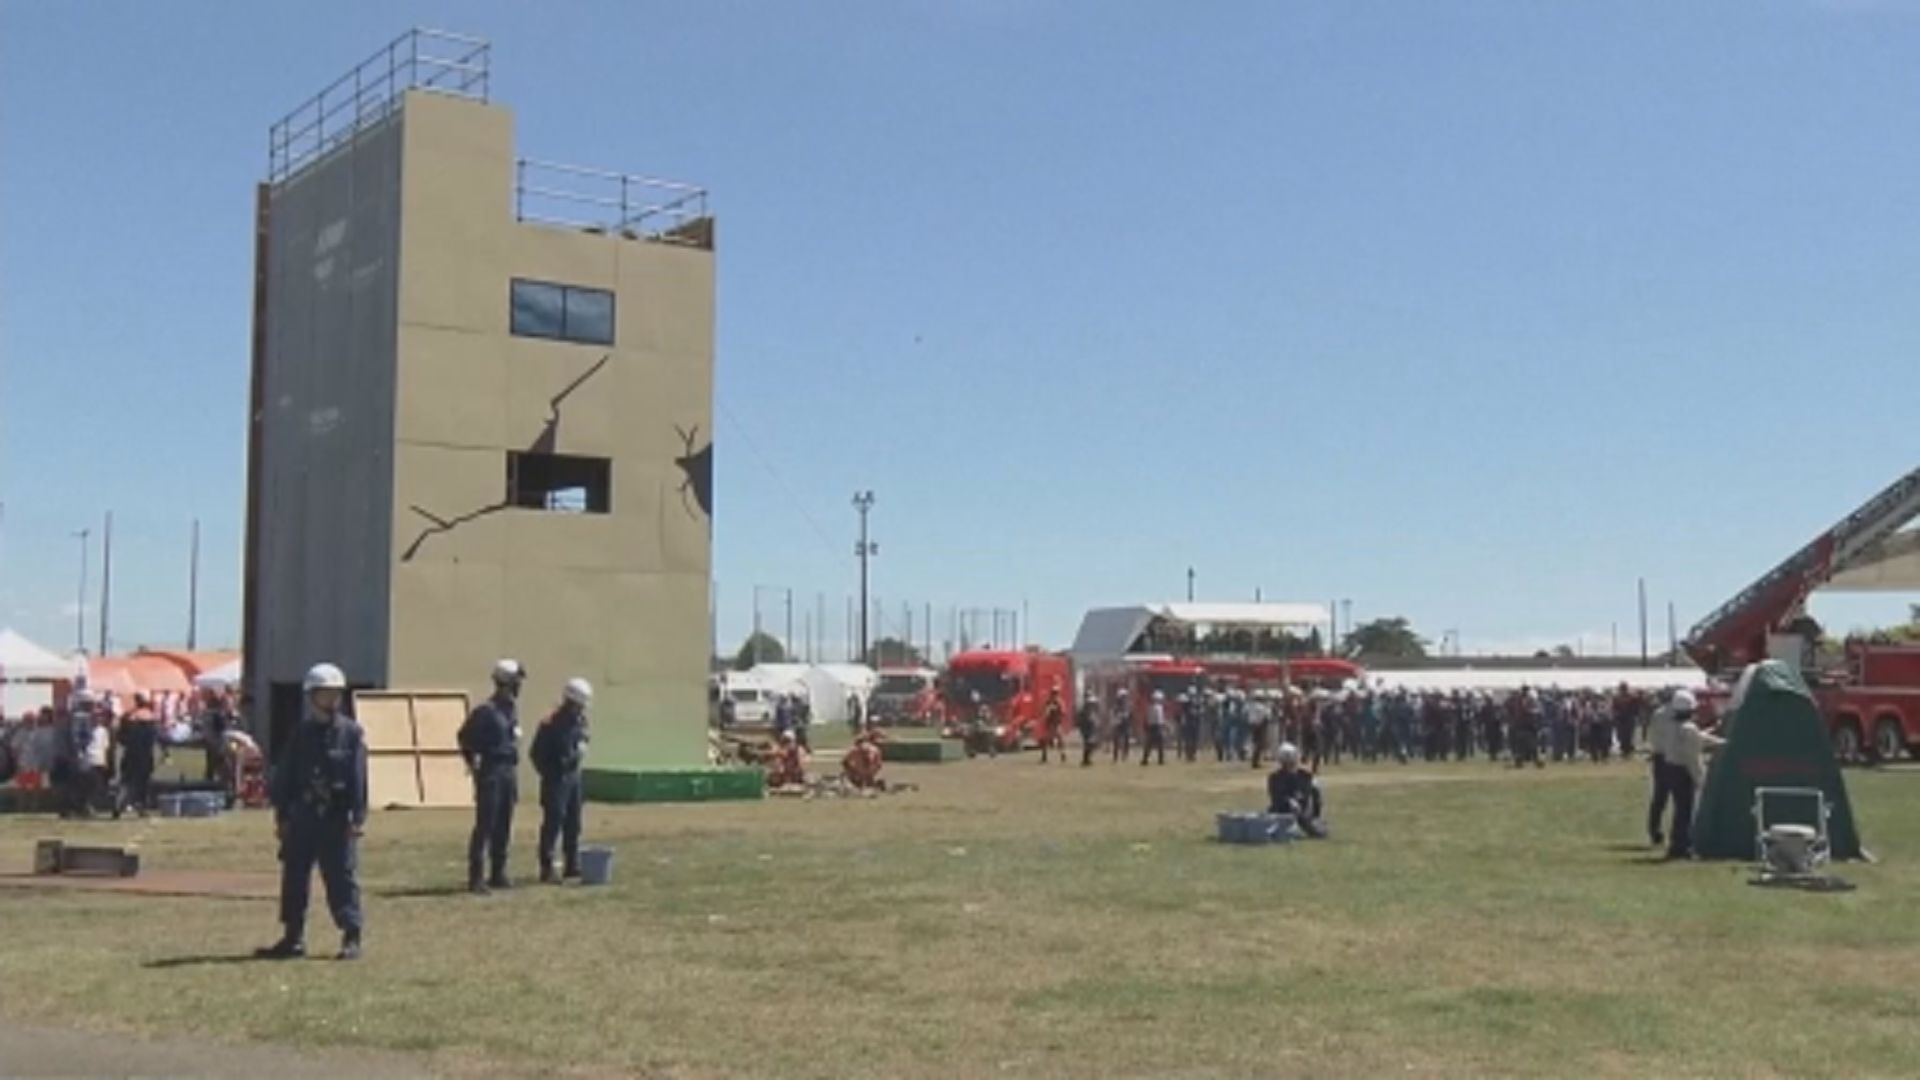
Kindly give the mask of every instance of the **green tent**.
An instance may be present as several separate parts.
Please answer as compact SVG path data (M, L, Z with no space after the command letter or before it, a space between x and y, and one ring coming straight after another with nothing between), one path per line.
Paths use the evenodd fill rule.
M1758 787L1816 788L1824 792L1830 813L1828 825L1833 859L1862 858L1862 849L1842 775L1832 750L1826 725L1805 683L1792 668L1776 660L1749 666L1734 693L1738 704L1723 746L1712 758L1694 822L1694 847L1700 858L1754 859L1755 853L1754 791ZM1814 824L1812 800L1769 800L1769 822Z

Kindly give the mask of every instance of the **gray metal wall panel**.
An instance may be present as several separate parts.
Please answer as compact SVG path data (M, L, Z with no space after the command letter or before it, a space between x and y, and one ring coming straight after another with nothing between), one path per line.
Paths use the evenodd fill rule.
M394 387L401 150L398 116L323 160L274 192L269 213L268 331L261 458L263 507L257 588L248 601L259 620L259 652L248 664L256 702L265 703L268 684L297 680L308 665L324 658L343 665L353 683L386 682L393 475Z

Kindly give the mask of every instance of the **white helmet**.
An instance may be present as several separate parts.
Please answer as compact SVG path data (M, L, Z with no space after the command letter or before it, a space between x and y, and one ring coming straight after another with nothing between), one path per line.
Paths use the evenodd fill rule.
M564 685L563 694L564 700L583 707L591 703L593 692L591 684L584 678L576 677L568 680Z
M1297 764L1299 760L1299 749L1290 742L1282 742L1278 748L1276 754L1277 760L1284 763Z
M495 684L504 685L520 682L526 678L525 668L516 660L512 659L500 659L494 666L492 672L492 679Z
M320 663L310 667L303 680L303 689L306 693L321 689L345 690L346 684L344 674L338 666L330 663Z
M1697 701L1692 693L1684 689L1675 692L1671 700L1671 707L1676 714L1684 715L1693 713L1697 707Z

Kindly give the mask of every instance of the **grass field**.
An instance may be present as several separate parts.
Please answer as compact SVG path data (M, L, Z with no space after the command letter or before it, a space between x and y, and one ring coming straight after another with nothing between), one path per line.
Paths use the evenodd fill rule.
M1638 843L1645 780L1640 766L1562 767L1525 775L1479 763L1333 770L1326 784L1336 840L1276 849L1222 848L1209 840L1214 810L1258 806L1259 776L1241 766L1043 768L1031 757L888 770L921 790L879 801L588 808L589 837L618 849L617 884L604 890L529 888L483 900L450 893L462 880L464 819L445 813L378 814L363 850L370 955L359 965L223 963L275 934L273 906L259 902L0 892L0 1016L120 1029L203 1031L219 1038L401 1050L439 1072L806 1076L1680 1075L1913 1076L1920 1052L1920 773L1849 773L1864 836L1881 864L1841 868L1857 892L1821 896L1748 887L1744 868L1721 864L1658 865ZM62 828L48 819L0 820L0 862L24 869L34 837L140 837L149 866L273 869L271 838L262 815ZM535 810L517 830L517 872L530 872ZM317 906L314 943L335 940Z

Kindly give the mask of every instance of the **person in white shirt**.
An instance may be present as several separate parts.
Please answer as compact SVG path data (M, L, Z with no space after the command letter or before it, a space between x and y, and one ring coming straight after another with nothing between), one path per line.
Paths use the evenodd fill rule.
M1705 777L1705 755L1708 750L1723 745L1725 740L1701 730L1695 722L1693 709L1680 710L1676 708L1665 751L1675 803L1675 817L1667 855L1669 859L1686 859L1692 856L1692 821L1697 792Z
M1651 796L1647 818L1647 829L1650 846L1659 847L1666 842L1665 816L1673 791L1667 752L1675 725L1675 712L1682 708L1690 713L1697 707L1692 693L1682 690L1676 692L1654 712L1648 727L1647 738L1650 760Z

